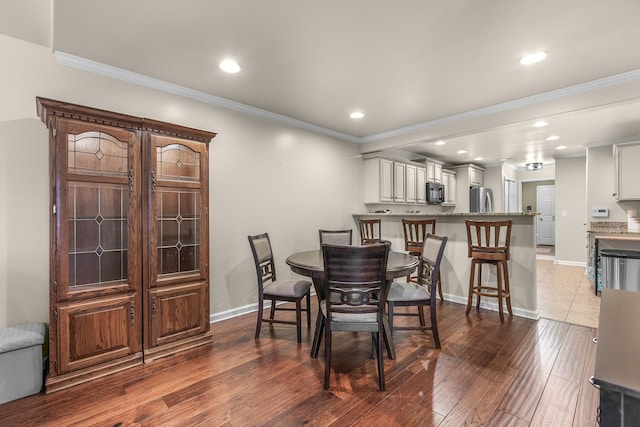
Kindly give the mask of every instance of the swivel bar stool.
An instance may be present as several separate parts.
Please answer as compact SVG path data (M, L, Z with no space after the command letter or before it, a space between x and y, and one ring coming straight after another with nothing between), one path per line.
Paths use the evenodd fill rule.
M471 309L473 295L477 295L477 303L475 307L479 308L481 296L498 298L498 309L501 322L504 323L503 304L505 298L509 315L513 315L512 311L507 260L510 258L510 243L512 220L496 221L475 221L466 219L466 226L468 245L468 256L471 260L471 266L468 301L466 311L467 316ZM496 286L482 283L482 268L483 264L496 265ZM476 265L478 269L477 282L474 282Z

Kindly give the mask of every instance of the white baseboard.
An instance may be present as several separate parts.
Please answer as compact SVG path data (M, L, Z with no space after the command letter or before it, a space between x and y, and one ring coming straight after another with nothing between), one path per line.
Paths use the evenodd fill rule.
M216 313L210 315L210 323L215 323L233 318L247 314L257 312L258 308L258 303L252 304ZM264 309L272 307L270 301L265 301L263 307ZM312 288L311 294L311 298L315 298L315 293ZM282 301L277 304L278 305L286 304L286 301Z
M513 307L512 310L515 316L537 320L540 318L539 312L537 310L535 311L527 310L515 307ZM468 301L466 297L454 296L456 295L443 294L445 300L465 305L465 307ZM488 310L498 312L498 304L496 303L483 301L481 300L480 308Z
M554 262L555 264L573 266L586 267L586 263L585 262L569 261L559 260L555 260Z

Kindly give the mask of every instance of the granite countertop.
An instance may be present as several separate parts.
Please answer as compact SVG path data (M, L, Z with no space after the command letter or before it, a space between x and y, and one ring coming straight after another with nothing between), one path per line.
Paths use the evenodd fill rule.
M449 212L438 212L434 213L424 212L392 212L388 213L355 213L351 215L355 216L364 217L369 216L373 216L377 217L381 216L400 217L414 216L433 217L461 217L478 216L485 217L526 216L534 216L538 214L535 212L493 212L489 213L469 212L457 212L453 213Z
M630 231L628 229L628 222L597 221L591 221L586 232L590 233L606 235L621 235L640 236L640 232Z

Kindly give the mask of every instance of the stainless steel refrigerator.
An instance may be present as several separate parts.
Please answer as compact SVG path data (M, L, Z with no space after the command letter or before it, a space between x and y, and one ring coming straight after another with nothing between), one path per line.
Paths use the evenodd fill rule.
M485 187L475 187L470 189L470 212L484 212L489 213L494 211L492 207L493 203L492 189Z

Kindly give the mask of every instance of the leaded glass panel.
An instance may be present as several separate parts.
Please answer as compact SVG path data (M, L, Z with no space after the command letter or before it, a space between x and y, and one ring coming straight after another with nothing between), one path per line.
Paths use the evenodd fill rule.
M172 144L165 146L156 148L156 166L158 179L198 182L200 178L200 153L192 150L187 146L179 144Z
M69 268L69 281L70 291L90 287L100 287L127 282L128 224L129 185L83 183L79 182L69 182L68 187Z
M158 249L158 262L157 271L158 275L195 271L199 270L200 232L200 196L198 190L159 189L156 199L156 206L157 218L156 222Z
M80 133L76 135L72 134L67 134L68 148L68 169L69 173L90 175L113 176L123 177L127 175L128 165L128 143L117 139L107 133L94 131Z

